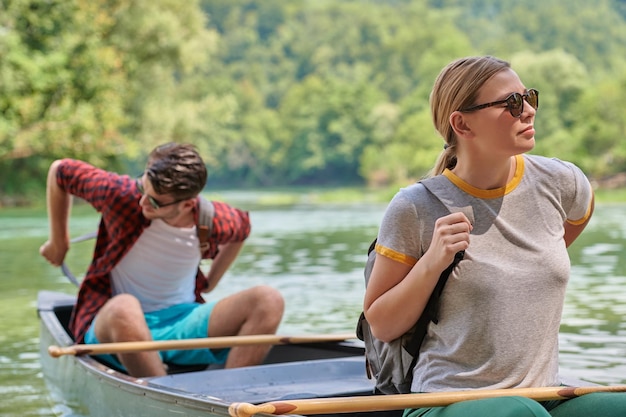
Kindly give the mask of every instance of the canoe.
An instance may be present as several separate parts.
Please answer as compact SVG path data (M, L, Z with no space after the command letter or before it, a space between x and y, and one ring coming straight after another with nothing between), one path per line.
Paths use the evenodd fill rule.
M357 340L274 345L262 365L233 369L171 369L171 373L162 377L134 378L110 368L89 355L50 357L47 347L54 345L61 347L71 346L73 342L67 327L76 297L62 293L43 291L38 294L37 306L40 323L40 351L43 375L54 402L72 410L70 414L92 417L128 416L145 417L177 416L198 417L228 417L231 403L239 402L257 404L283 400L362 396L373 394L374 382L366 376L363 343ZM400 417L402 410L375 412L343 413L340 415L358 417ZM319 414L329 416L336 414Z
M67 327L76 298L63 293L43 291L38 294L37 308L40 321L40 353L44 379L55 403L64 408L63 415L94 417L127 416L148 417L182 416L193 417L229 417L233 415L244 417L266 413L283 415L299 409L301 414L335 417L401 417L404 408L450 404L459 401L509 395L521 395L541 401L571 398L593 392L626 392L626 386L602 386L567 377L564 382L568 386L508 389L502 390L472 390L422 394L373 395L374 382L366 376L363 342L356 340L277 344L272 346L266 359L262 365L232 369L209 368L199 369L170 369L169 375L160 377L134 378L108 367L89 355L62 355L56 358L50 355L48 348L53 345L62 349L74 345Z

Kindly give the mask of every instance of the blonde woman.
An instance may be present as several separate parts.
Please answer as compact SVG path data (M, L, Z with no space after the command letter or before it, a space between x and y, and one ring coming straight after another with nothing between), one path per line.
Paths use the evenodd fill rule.
M592 188L584 173L573 164L556 159L527 154L535 145L534 121L539 105L539 91L523 84L508 62L489 56L460 58L445 67L436 79L430 100L433 122L446 143L431 176L445 177L435 194L443 204L435 204L422 184L418 183L403 189L392 199L381 223L376 249L377 255L364 300L364 311L375 337L389 342L403 334L417 321L441 273L453 260L455 253L465 251L464 257L452 272L442 293L438 324L431 323L414 370L412 391L417 392L557 386L561 384L558 368L558 334L566 287L570 274L570 263L567 248L585 228L593 212L594 200ZM593 394L563 402L540 403L526 398L512 397L463 402L446 407L405 410L405 417L502 416L626 416L626 394Z

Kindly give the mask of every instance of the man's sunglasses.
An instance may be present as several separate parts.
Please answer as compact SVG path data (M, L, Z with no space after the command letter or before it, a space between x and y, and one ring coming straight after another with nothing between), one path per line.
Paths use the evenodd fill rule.
M524 108L524 101L526 101L535 109L537 109L539 104L538 98L539 92L535 89L529 89L526 93L522 94L515 92L506 97L505 99L488 103L473 106L459 110L462 112L469 112L502 104L505 104L511 115L516 118L519 118L523 112Z
M146 194L143 185L142 178L138 178L140 179L137 179L137 187L141 194L146 195L147 198L150 204L153 209L157 210L161 208L173 205L185 200L186 199L179 199L169 203L161 203L153 197L149 195Z

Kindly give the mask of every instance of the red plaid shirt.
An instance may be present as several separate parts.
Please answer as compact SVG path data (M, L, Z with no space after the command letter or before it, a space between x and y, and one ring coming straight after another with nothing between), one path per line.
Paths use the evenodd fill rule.
M69 327L78 343L82 341L85 333L98 311L111 296L110 272L134 244L142 232L151 222L143 216L139 201L142 196L137 187L137 180L128 176L105 171L78 160L65 159L58 167L57 176L57 184L67 192L88 201L101 215L97 239L93 258L79 291L77 303L73 311ZM218 244L244 241L250 233L250 223L248 213L220 202L213 201L215 209L209 247L202 255L202 259L213 259L218 254ZM196 278L195 298L197 302L204 303L201 292L208 287L207 277L199 269ZM198 211L196 210L195 219L198 223Z

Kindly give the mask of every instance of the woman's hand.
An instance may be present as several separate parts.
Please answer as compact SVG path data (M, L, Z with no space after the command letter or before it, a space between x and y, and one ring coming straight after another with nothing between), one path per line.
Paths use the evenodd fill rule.
M470 234L473 228L472 224L465 214L461 212L456 212L437 219L434 229L432 241L429 248L423 256L424 260L429 264L431 270L439 271L440 272L446 269L452 262L456 253L465 250L469 247L470 239Z

